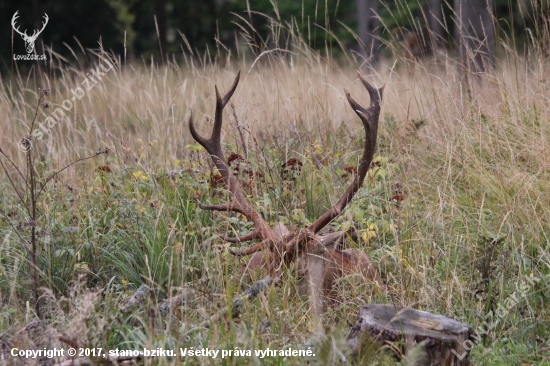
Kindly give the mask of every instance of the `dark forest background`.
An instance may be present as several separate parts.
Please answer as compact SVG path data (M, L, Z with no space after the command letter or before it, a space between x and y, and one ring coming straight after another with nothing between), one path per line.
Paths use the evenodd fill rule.
M40 28L44 13L48 14L49 22L37 41L37 54L49 49L71 62L87 48L98 49L100 40L103 48L129 60L149 59L153 55L156 62L161 62L167 58L179 60L184 52L203 55L223 46L235 51L242 32L249 31L256 39L257 49L251 48L253 52L261 52L263 48L269 48L274 24L269 17L300 33L310 46L317 49L323 49L337 37L343 46L352 49L359 49L358 42L351 31L358 32L358 18L370 16L360 6L376 7L382 23L377 20L378 36L387 40L399 29L409 29L419 32L428 25L427 14L431 5L442 10L441 20L445 25L444 47L453 48L454 16L457 2L467 2L473 0L410 0L390 1L354 0L231 0L170 1L99 0L79 1L64 0L48 1L29 0L17 2L1 0L0 5L0 67L3 72L13 70L13 54L25 54L24 43L19 35L13 32L10 21L17 10L20 16L17 23L22 31L27 29L29 34ZM536 27L538 17L544 16L544 11L533 11L533 3L547 9L548 0L492 0L493 14L496 27L496 45L501 37L510 37L519 48L529 39L526 29ZM30 63L20 62L20 67L26 67ZM383 42L379 49L384 52Z

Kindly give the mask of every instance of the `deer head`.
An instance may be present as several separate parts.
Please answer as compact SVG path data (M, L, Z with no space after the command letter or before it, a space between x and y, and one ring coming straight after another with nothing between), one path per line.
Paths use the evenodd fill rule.
M17 33L21 35L25 43L26 50L29 54L33 52L35 46L35 42L38 36L45 28L47 24L49 19L46 12L44 16L45 20L42 24L44 24L40 30L34 30L32 35L28 37L26 29L24 33L20 32L18 25L16 28L16 20L19 16L18 15L18 11L12 16L12 21L11 23L13 28Z
M281 267L295 261L298 274L301 278L299 282L300 292L310 296L310 306L313 312L318 314L323 312L335 280L340 277L354 273L360 273L375 285L384 288L383 284L366 254L357 249L342 250L340 245L346 233L342 231L323 235L317 234L335 218L339 216L361 186L369 169L374 153L376 143L383 88L376 89L358 72L359 79L367 90L370 97L370 106L366 109L356 102L345 89L345 93L349 103L362 122L366 134L362 157L357 168L357 173L351 184L339 200L327 211L309 226L292 233L280 222L272 229L258 211L247 201L243 189L227 163L221 147L221 137L223 110L239 84L240 70L229 90L222 98L216 85L216 105L213 131L209 139L200 136L195 128L192 113L189 119L189 128L192 136L209 154L233 197L232 202L225 204L198 204L202 209L218 211L233 211L246 216L253 224L255 229L248 234L238 237L221 236L226 242L235 243L258 240L256 244L241 250L229 249L230 253L236 256L251 256L246 266L246 271L259 267L267 269L272 277L280 280L282 275Z

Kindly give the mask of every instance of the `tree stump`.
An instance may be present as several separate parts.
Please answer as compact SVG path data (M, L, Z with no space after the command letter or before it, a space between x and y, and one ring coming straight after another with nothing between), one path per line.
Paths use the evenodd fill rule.
M423 311L386 304L368 304L361 307L357 321L352 328L348 337L348 346L353 354L358 354L361 336L367 331L374 341L378 343L395 342L401 342L405 344L405 351L411 348L416 344L424 341L429 360L429 365L456 366L464 366L469 364L468 358L472 343L470 339L471 329L469 325L444 316Z

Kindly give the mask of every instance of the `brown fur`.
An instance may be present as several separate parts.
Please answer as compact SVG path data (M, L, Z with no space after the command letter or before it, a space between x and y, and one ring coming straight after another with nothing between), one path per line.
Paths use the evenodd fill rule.
M364 279L373 283L373 292L376 287L385 292L386 289L378 273L369 258L362 250L352 248L343 250L335 249L330 249L324 252L322 256L324 263L324 270L320 273L309 273L308 259L302 254L298 254L295 259L297 263L297 274L299 278L298 286L299 294L304 296L308 295L311 296L312 289L308 284L308 280L319 284L323 299L318 299L320 306L324 307L327 303L332 305L340 302L334 288L335 284L339 279L350 275L359 274ZM259 272L263 273L269 273L269 265L273 258L273 252L255 252L246 264L241 267L243 275L249 280L256 279Z
M331 290L336 280L343 277L354 274L360 274L364 278L376 284L380 287L384 286L369 257L362 251L358 249L346 249L341 251L335 250L330 250L327 252L328 262L328 266L325 273L325 290Z

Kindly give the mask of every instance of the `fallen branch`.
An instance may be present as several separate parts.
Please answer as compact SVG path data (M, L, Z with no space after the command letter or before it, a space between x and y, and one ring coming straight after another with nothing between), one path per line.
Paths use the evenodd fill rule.
M262 292L269 287L272 282L271 276L267 276L261 280L256 281L255 283L242 293L240 294L233 300L231 308L231 317L234 318L240 316L240 309L244 304L246 300L251 300L258 296ZM211 316L209 320L203 322L200 326L204 328L209 328L211 322L217 322L224 317L229 313L229 307L226 306L222 309L215 315Z
M241 309L247 300L252 300L271 285L272 280L269 275L264 278L256 282L246 290L234 298L231 307L231 318L239 317ZM141 360L142 355L133 357L131 356L116 356L118 357L106 356L105 358L91 359L87 357L83 357L71 359L55 364L54 366L91 366L100 364L109 365L119 365L121 362L130 361L136 362ZM178 295L164 300L159 303L159 312L162 317L165 317L173 307L177 307L190 301L194 295L194 291L187 289ZM128 312L133 310L149 295L150 289L143 283L121 308L121 312ZM225 307L216 314L212 316L198 327L192 329L209 328L211 322L218 322L229 314L229 307ZM72 341L63 336L62 342L70 344Z
M267 276L261 280L257 281L246 290L234 298L231 307L231 318L237 318L240 314L240 310L247 300L252 300L271 285L272 281L271 276ZM96 360L85 357L70 359L54 365L55 366L88 366L97 365L98 363L110 365L116 365L126 361L139 361L142 355L136 357L124 356L100 358ZM194 295L194 291L186 288L183 292L173 297L163 300L159 304L159 312L161 317L166 317L174 307L180 306L191 301ZM130 298L120 308L123 313L133 311L149 295L150 289L147 285L142 284ZM193 328L194 330L202 328L209 328L211 322L217 322L228 315L229 311L229 307L225 307L216 314L210 317L209 320L203 322L199 327ZM69 344L74 341L62 336L61 341Z
M159 305L159 310L161 317L166 317L170 311L170 310L174 308L190 302L193 298L195 294L194 290L189 289L185 289L182 293L173 297L166 299L162 300Z
M131 311L135 309L148 295L150 290L148 286L146 284L142 284L136 291L127 301L124 305L121 306L121 310L123 313Z
M184 289L181 293L173 297L162 300L159 304L159 312L161 317L166 317L172 308L182 305L191 301L194 295L194 291L190 289ZM130 298L121 307L121 312L126 313L132 311L149 295L150 289L146 284L142 284Z

